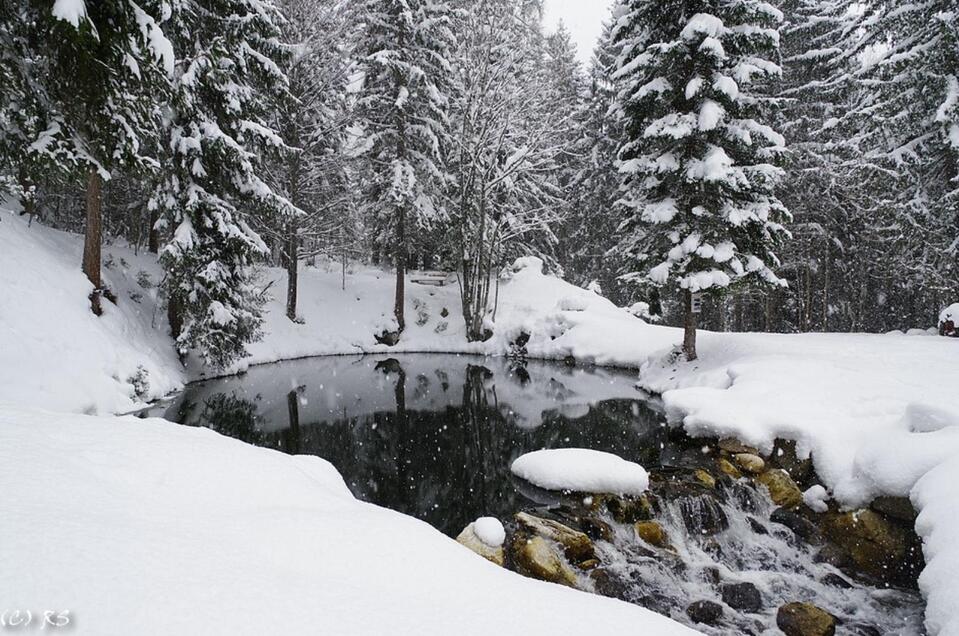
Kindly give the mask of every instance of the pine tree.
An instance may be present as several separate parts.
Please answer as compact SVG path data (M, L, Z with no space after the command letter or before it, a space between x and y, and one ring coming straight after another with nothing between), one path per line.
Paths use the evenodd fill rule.
M735 283L753 282L780 286L785 283L772 270L778 264L773 249L786 233L781 224L789 215L773 192L783 172L774 165L785 140L765 122L765 109L773 105L761 97L760 85L779 76L777 27L782 15L768 4L757 0L709 0L663 3L652 0L631 0L619 25L618 38L623 48L615 74L623 83L617 99L626 119L626 140L619 152L624 192L620 204L627 208L622 249L644 268L634 275L661 287L674 282L683 292L685 309L684 351L688 360L696 359L694 293L720 291Z
M0 148L18 164L20 190L30 190L31 175L44 168L86 183L86 214L83 270L94 287L91 297L93 313L101 313L100 298L103 291L100 267L101 225L101 189L116 171L140 172L157 164L148 154L156 147L158 118L155 103L166 91L173 62L169 44L158 24L162 8L159 2L132 3L125 0L105 0L87 3L79 0L72 2L55 2L52 7L17 1L3 10L0 40L4 50L0 55L0 75L9 80L12 90L0 103Z
M451 76L449 53L454 43L449 5L435 0L365 0L362 6L367 23L360 63L365 82L355 108L358 125L363 129L362 150L368 166L365 171L365 204L373 211L375 240L393 256L396 270L396 286L394 308L395 329L376 336L394 344L405 327L405 280L411 235L433 226L446 215L442 194L449 177L444 165L444 153L448 151L448 104Z
M163 178L149 204L162 213L161 223L173 230L160 256L166 275L163 287L171 328L181 355L195 349L209 365L222 367L245 355L245 345L259 338L263 293L256 285L254 263L268 252L265 244L249 224L251 214L296 215L298 210L269 187L262 177L262 160L286 145L265 120L287 88L287 79L279 64L288 53L279 40L281 13L268 0L217 0L213 3L177 0L168 23L178 62L176 83L167 118Z

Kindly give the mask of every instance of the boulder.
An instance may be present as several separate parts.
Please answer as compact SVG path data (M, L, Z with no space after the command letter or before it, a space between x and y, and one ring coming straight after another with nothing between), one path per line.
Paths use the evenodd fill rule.
M690 619L694 623L701 623L709 625L714 624L722 618L723 614L723 609L720 604L707 600L695 601L687 607L686 612Z
M759 450L754 447L743 444L734 438L721 438L718 443L718 447L722 450L732 455L741 454L748 454L759 455Z
M701 469L694 470L693 476L697 481L708 488L716 488L716 480L708 471Z
M815 477L811 458L799 459L796 447L796 441L777 439L772 453L769 459L769 463L778 468L784 469L797 484L808 485Z
M828 573L822 577L821 582L826 585L843 589L848 589L853 587L852 583L847 580L843 577L834 573Z
M784 508L777 508L770 516L770 521L784 526L790 529L800 538L810 543L817 544L822 543L822 537L818 527L813 523L797 512Z
M741 471L731 462L725 458L719 458L717 465L720 472L735 480L742 477Z
M604 596L626 601L630 600L628 594L629 587L628 583L619 576L608 569L600 567L592 570L588 573L589 578L592 582L595 593Z
M541 536L533 536L527 539L514 542L513 555L519 572L532 578L574 587L577 581L576 574L563 558L558 548L552 543Z
M556 521L536 517L525 512L521 512L515 515L515 520L522 526L532 533L558 543L562 547L567 558L572 562L576 563L595 558L595 553L592 541L586 534L573 529Z
M660 524L655 521L642 521L636 523L634 527L638 536L647 543L656 547L665 548L670 546L670 544L668 536Z
M750 613L759 612L762 608L762 597L760 592L754 584L747 582L741 583L732 583L723 585L721 589L722 598L724 603L734 609Z
M837 623L836 617L818 607L809 603L794 602L782 606L778 611L776 621L779 628L787 636L834 636Z
M649 500L646 496L641 496L637 498L610 496L605 499L606 507L618 523L630 524L644 520L649 520L652 516L652 509Z
M908 497L879 496L870 504L870 508L885 515L911 524L916 521L917 513Z
M500 566L504 566L504 551L502 546L491 546L484 542L477 534L475 530L475 523L471 523L457 536L456 541L468 548L477 554Z
M769 492L771 498L776 505L788 508L795 508L803 503L803 496L802 492L786 471L781 469L773 469L765 472L757 477L757 481L764 486Z
M711 495L686 496L678 500L680 513L686 528L691 534L706 535L713 535L726 529L729 525L728 517L715 497Z
M909 554L910 542L906 531L874 511L866 509L843 513L835 513L826 515L822 525L823 532L827 538L847 552L858 569L882 580L889 580L902 570L906 558Z
M761 474L765 469L765 461L758 455L750 453L742 453L734 455L735 463L742 469L751 474Z
M612 541L614 533L612 527L607 523L599 519L591 517L585 517L580 520L580 527L585 534L591 539L595 541L597 540Z

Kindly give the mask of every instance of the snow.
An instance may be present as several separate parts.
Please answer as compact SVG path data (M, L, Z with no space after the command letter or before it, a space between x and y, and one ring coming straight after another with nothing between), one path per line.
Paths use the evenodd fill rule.
M466 343L456 284L437 287L407 284L407 328L398 347L390 348L375 343L375 326L391 320L393 280L391 273L360 265L350 266L344 291L339 266L322 260L301 268L299 309L303 325L285 318L285 272L266 268L259 284L271 284L263 341L250 346L252 356L233 371L261 363L322 354L432 352L503 354L522 332L531 335L525 349L531 358L562 359L572 355L579 363L639 368L638 386L659 396L670 420L695 436L734 436L769 453L776 438L796 440L799 453L810 454L822 485L839 506L859 507L879 495L909 496L920 513L918 525L928 565L920 583L927 598L930 633L959 633L959 586L950 580L959 563L959 506L952 495L959 476L959 398L954 385L959 339L913 335L698 333L699 360L688 364L673 353L682 338L681 330L649 324L598 295L544 273L542 260L526 257L500 283L494 338L485 343ZM194 360L185 371L176 359L154 291L134 283L141 270L155 283L161 278L153 256L110 245L103 250L115 265L104 269L105 280L121 299L117 307L105 302L105 316L93 318L86 297L92 288L79 271L81 240L9 213L0 213L0 288L12 302L0 302L0 414L39 407L66 413L114 413L127 411L201 374ZM71 432L42 422L88 423L86 442L92 450L131 428L111 420L16 415L16 431L0 428L20 445L31 436L29 422L36 422L38 432L61 444L73 438ZM0 471L18 465L21 475L61 469L63 479L100 474L100 456L72 446L70 455L37 450L27 463L2 461ZM58 505L30 505L0 524L37 524ZM118 509L89 493L79 509L99 516ZM193 518L190 509L166 500L156 519ZM138 475L140 457L120 454L114 471ZM136 397L132 379L141 365L149 374L149 393ZM8 563L15 572L26 572L36 552L25 551ZM712 245L716 262L738 258L728 242ZM143 543L170 551L169 538L146 533ZM153 495L146 495L129 509L140 512ZM148 472L143 479L179 479L168 469L163 478ZM18 494L19 489L0 484L1 491ZM47 569L46 579L67 584ZM199 561L222 557L216 550ZM323 567L341 567L332 557ZM0 536L22 537L0 528ZM102 542L113 534L102 530ZM281 539L270 545L290 545Z
M55 0L54 4L51 10L53 16L58 19L65 21L71 24L75 27L79 27L80 23L87 15L86 8L84 0Z
M8 510L0 519L0 595L9 608L68 610L76 628L87 634L377 634L418 635L511 633L549 636L563 632L693 634L692 630L637 606L525 578L487 562L419 520L354 499L333 467L318 457L292 456L247 445L201 428L183 427L162 420L56 414L34 410L0 410L0 485Z
M499 547L504 544L506 536L505 529L502 523L497 519L493 517L482 517L473 522L473 528L476 535L483 543L491 547Z
M512 463L511 470L515 475L547 490L570 491L589 493L612 493L626 495L641 495L649 486L649 476L645 469L638 464L627 461L611 453L578 448L540 450L522 455Z
M803 494L803 501L811 510L821 513L828 511L828 506L826 502L828 498L828 494L825 488L820 485L815 485L807 489Z

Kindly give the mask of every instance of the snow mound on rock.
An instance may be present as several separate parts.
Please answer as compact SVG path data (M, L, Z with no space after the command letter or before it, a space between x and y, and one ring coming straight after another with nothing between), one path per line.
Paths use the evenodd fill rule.
M568 448L535 451L521 456L512 463L511 470L515 475L547 490L559 490L594 493L612 493L624 495L639 495L649 487L648 472L640 465L623 459L613 454L589 449Z
M504 526L496 517L482 517L473 522L473 529L476 536L486 545L494 548L502 546L505 541L506 535Z

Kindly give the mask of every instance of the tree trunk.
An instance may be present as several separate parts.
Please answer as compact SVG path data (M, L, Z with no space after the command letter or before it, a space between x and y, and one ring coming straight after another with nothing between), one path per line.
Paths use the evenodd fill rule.
M86 221L82 268L84 273L93 285L94 290L90 297L92 312L99 316L102 312L100 301L102 290L101 265L101 177L95 169L91 169L88 174L86 196Z
M296 388L288 393L287 400L289 424L289 428L287 434L287 453L295 455L300 453L300 434L299 411L299 401Z
M693 308L692 293L688 290L683 290L685 310L684 331L683 350L688 361L693 361L697 359L696 344L696 314L693 313Z
M295 226L291 223L287 234L286 257L286 266L288 278L288 284L286 310L287 317L293 322L297 321L298 270L298 239Z
M405 300L406 251L405 220L405 210L401 208L399 212L396 233L396 252L395 256L396 266L396 280L394 314L397 322L399 332L403 332L405 328L405 316L404 312Z
M151 210L149 217L148 248L149 253L157 254L159 250L159 233L156 227L158 219L158 215L156 210Z
M167 304L167 314L168 320L171 330L171 335L175 340L179 337L182 331L183 319L181 309L178 302L174 299L170 298Z

